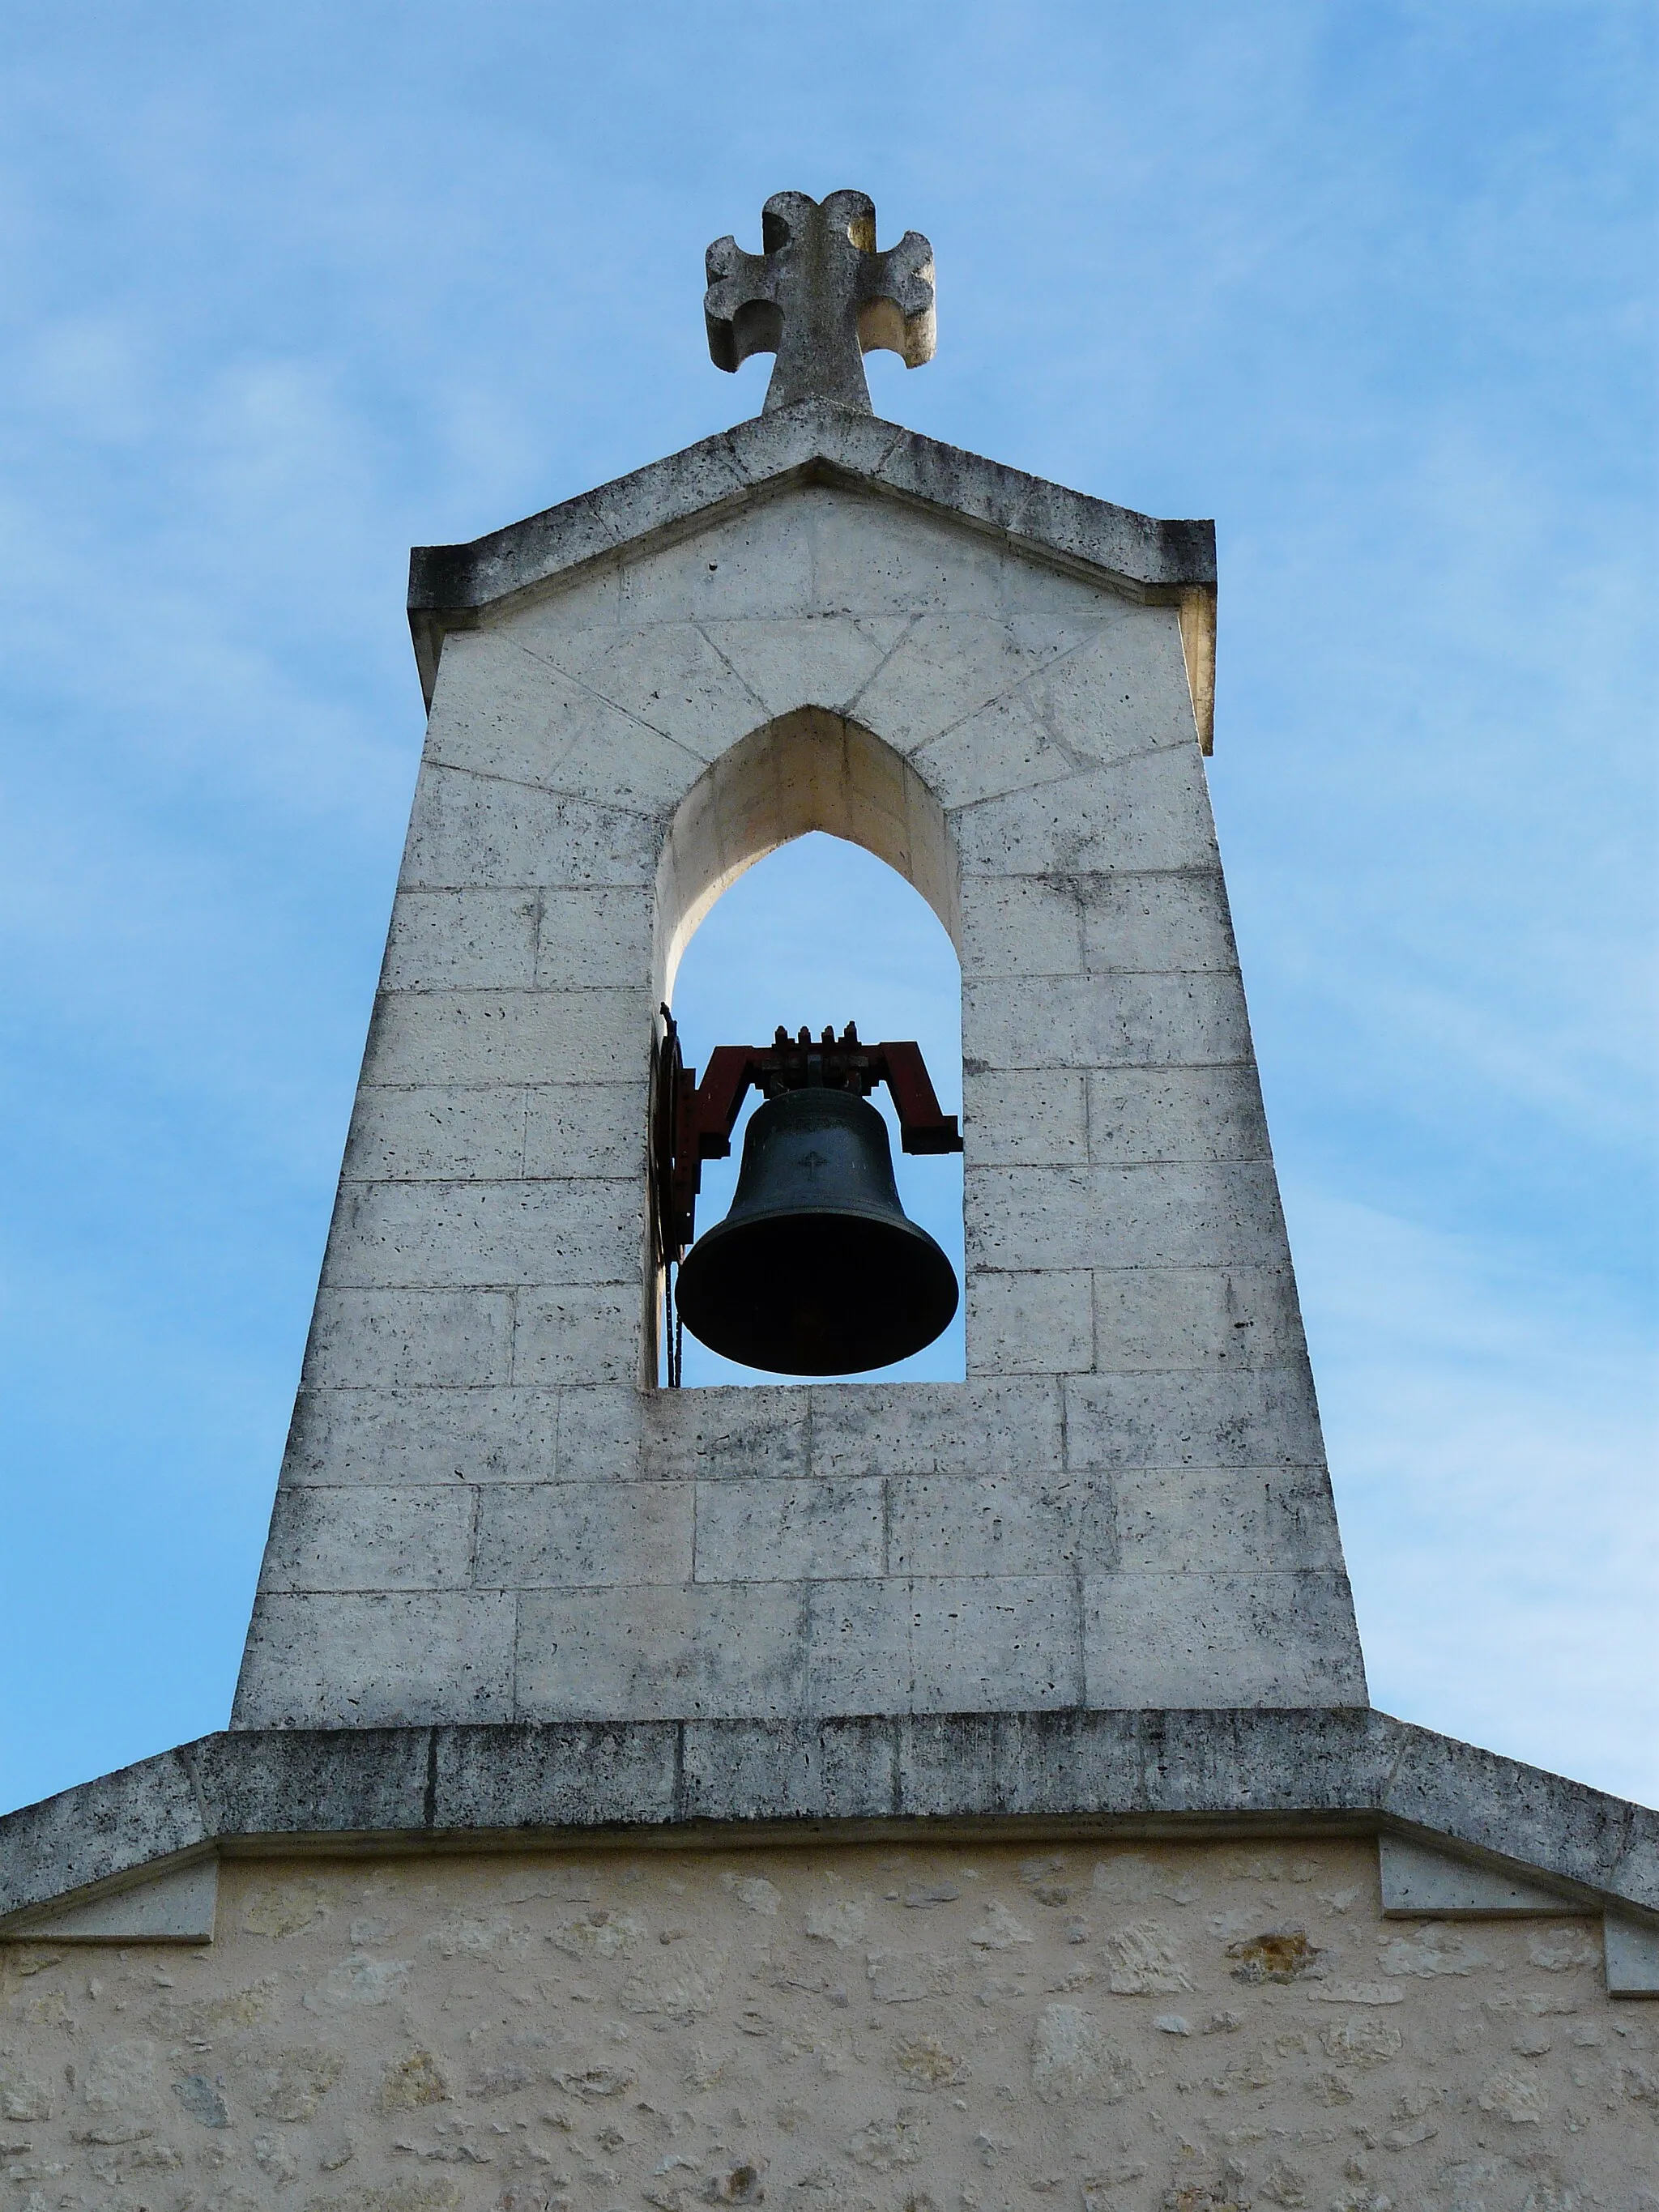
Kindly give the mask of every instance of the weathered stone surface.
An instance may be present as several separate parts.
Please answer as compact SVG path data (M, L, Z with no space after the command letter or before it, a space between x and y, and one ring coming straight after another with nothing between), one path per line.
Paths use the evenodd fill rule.
M413 1840L434 1830L486 1837L505 1827L586 1832L634 1820L761 1822L818 1814L853 1820L981 1814L1038 1819L1224 1822L1231 1832L1252 1820L1398 1831L1579 1890L1586 1900L1659 1923L1659 1814L1357 1706L1291 1710L1051 1711L629 1724L597 1732L581 1726L239 1730L208 1737L0 1819L0 1914L23 1911L228 1838L377 1835ZM1528 1850L1503 1846L1508 1813L1526 1808Z
M302 1389L319 1393L339 1387L389 1391L507 1384L510 1380L514 1316L512 1298L506 1293L473 1290L384 1289L325 1285L319 1293L305 1362Z
M1097 1167L1079 1170L968 1168L964 1185L964 1208L980 1264L1006 1270L1101 1268L1237 1268L1290 1264L1275 1178L1268 1162L1152 1163L1128 1168Z
M52 1943L210 1943L214 1939L219 1873L219 1859L211 1856L156 1875L150 1878L63 1910L29 1916L12 1935L25 1933L29 1940Z
M441 758L429 758L422 769L404 862L403 884L409 889L513 885L649 885L656 865L657 834L649 817L624 807L545 793L526 785L447 766Z
M551 1480L558 1471L561 1395L554 1390L504 1387L393 1389L358 1387L349 1389L304 1389L297 1403L283 1473L283 1484L397 1484Z
M1017 1273L975 1272L966 1285L969 1336L976 1374L1055 1374L1089 1370L1096 1364L1092 1274L1086 1271L1038 1270Z
M516 1608L512 1595L478 1589L388 1593L383 1589L346 1594L320 1590L262 1592L249 1636L232 1724L291 1728L338 1729L421 1725L464 1711L476 1722L514 1717L514 1639Z
M696 1486L696 1578L733 1583L752 1580L821 1580L880 1576L887 1571L886 1486L872 1480L802 1480L773 1478L752 1480L729 1476Z
M1281 1464L1296 1467L1323 1466L1323 1456L1310 1376L1302 1364L1223 1374L1212 1369L1176 1373L1067 1377L1063 1385L1066 1406L1066 1454L1071 1465L1085 1467L1154 1466L1260 1468Z
M1582 1911L1582 1905L1534 1883L1521 1881L1473 1861L1455 1858L1403 1837L1385 1833L1378 1838L1382 1911L1385 1916L1433 1919L1521 1917Z
M1353 1694L1358 1670L1200 757L1213 550L1207 526L1158 525L830 406L794 406L473 546L417 556L411 605L432 699L427 744L315 1325L236 1711L237 1726L540 1720L672 1722L1050 1710L1105 1695L1100 1620L1133 1620L1150 1656L1124 1696L1188 1705ZM726 883L780 842L815 829L857 841L908 878L962 947L969 1381L660 1392L644 1207L650 1027L690 934ZM1206 1567L1222 1608L1207 1641L1190 1616ZM1254 1610L1238 1591L1257 1570L1269 1578Z
M504 1179L526 1172L526 1093L517 1088L441 1085L388 1087L364 1085L359 1089L342 1179L357 1181Z
M1613 1996L1659 1997L1659 1927L1636 1922L1626 1916L1610 1912L1604 1921L1605 1970L1607 1991Z
M262 1588L268 1592L458 1589L472 1582L478 1493L471 1486L301 1487L285 1485L277 1493L262 1573Z
M722 1848L689 1832L671 1850L642 1848L636 1836L576 1850L514 1846L488 1855L228 1860L221 1870L217 1940L164 1953L118 1943L19 1945L0 1988L0 2096L20 2203L41 2185L92 2203L293 2199L319 2212L578 2202L957 2204L965 2197L1108 2203L1141 2212L1186 2194L1194 2209L1244 2203L1640 2211L1651 2167L1652 2008L1621 2001L1603 1984L1602 1941L1594 1917L1407 1931L1382 1917L1375 1852L1361 1836L946 1838L920 1832L845 1842L802 1830L793 1847ZM602 1774L647 1822L661 1804L615 1735L516 1737L506 1773L531 1777L531 1790L496 1789L507 1839L514 1815L572 1780L567 1755ZM861 1741L779 1739L764 1779L803 1816L868 1800L895 1780ZM479 1790L446 1740L433 1782L439 1814L457 1786ZM1608 1922L1607 1983L1617 1973L1622 1928ZM702 1758L687 1743L685 1792L695 1798Z
M635 1074L649 1037L650 1006L645 989L398 992L381 998L364 1066L368 1080L389 1085L497 1084L511 1086L563 1083L605 1084Z
M1268 1708L1320 1707L1364 1702L1364 1666L1340 1632L1352 1603L1343 1569L1276 1571L1255 1563L1232 1571L1214 1565L1172 1571L1142 1565L1144 1548L1127 1545L1120 1572L1089 1577L1083 1594L1086 1701L1093 1706L1132 1708L1160 1703L1170 1684L1178 1683L1187 1705L1225 1708L1242 1697Z
M419 549L411 557L410 605L418 655L428 682L443 637L477 611L544 586L634 540L683 528L696 515L716 523L720 514L815 470L826 478L867 485L874 494L917 501L1024 549L1097 572L1102 580L1134 594L1213 587L1213 530L1208 523L1159 523L821 401L811 401L751 422L467 546Z
M625 1485L561 1482L555 1484L488 1486L477 1492L476 1580L482 1586L508 1590L585 1588L593 1589L686 1582L693 1571L694 1498L690 1486L642 1482Z
M1188 1063L1209 1066L1248 1058L1249 1035L1237 973L1222 970L1062 976L967 983L963 992L963 1052L989 1069L1107 1068L1121 1065L1164 1067Z

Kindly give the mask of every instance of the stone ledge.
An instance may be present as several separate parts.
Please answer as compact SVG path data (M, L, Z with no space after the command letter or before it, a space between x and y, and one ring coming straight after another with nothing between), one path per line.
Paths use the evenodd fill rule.
M1439 1843L1477 1864L1553 1885L1566 1898L1659 1925L1659 1814L1364 1708L1321 1710L1066 1712L835 1721L515 1724L325 1731L228 1731L209 1736L0 1818L0 1921L62 1900L87 1901L206 1850L467 1848L656 1831L664 1841L769 1839L824 1827L884 1832L925 1820L932 1831L1189 1834L1389 1831Z
M1157 520L880 421L815 399L755 419L467 544L416 548L411 551L408 609L424 695L429 705L445 635L584 567L650 538L668 539L721 519L793 483L817 481L844 484L955 518L1019 550L1101 580L1124 597L1180 605L1196 714L1204 734L1213 680L1214 525L1207 520Z

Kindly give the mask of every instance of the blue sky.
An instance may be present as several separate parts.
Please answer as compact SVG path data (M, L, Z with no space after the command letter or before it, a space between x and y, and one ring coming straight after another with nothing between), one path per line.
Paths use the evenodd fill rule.
M872 360L879 413L1153 514L1217 517L1222 581L1215 800L1376 1702L1403 1716L1659 1802L1659 1535L1654 1499L1654 15L1621 0L975 4L79 4L11 13L0 95L0 541L6 572L0 659L4 1543L0 1547L0 1803L18 1803L224 1723L301 1350L418 752L422 715L402 608L407 546L470 538L679 447L759 407L768 364L713 370L699 313L703 246L729 229L752 247L769 191L858 185L876 198L883 240L923 229L939 262L939 356L921 373ZM688 1006L720 945L802 944L838 915L851 1012L883 991L949 1030L948 977L910 893L845 896L831 849L758 870L709 921L684 971ZM727 985L744 1006L791 995L801 980L751 967Z

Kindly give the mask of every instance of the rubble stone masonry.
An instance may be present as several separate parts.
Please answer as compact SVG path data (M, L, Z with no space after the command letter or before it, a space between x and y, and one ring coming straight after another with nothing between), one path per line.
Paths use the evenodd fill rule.
M1455 1923L1383 1919L1373 1842L1052 1844L834 1844L725 1850L653 1847L377 1858L228 1859L212 1946L12 1945L0 1954L0 2102L6 2212L553 2212L762 2203L792 2212L1218 2212L1271 2206L1337 2212L1647 2212L1659 2201L1659 2018L1604 1992L1598 1923L1557 1917Z

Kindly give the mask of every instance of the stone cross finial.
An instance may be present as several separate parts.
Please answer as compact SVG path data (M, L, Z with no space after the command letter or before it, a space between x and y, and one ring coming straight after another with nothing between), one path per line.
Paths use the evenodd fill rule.
M708 248L705 312L711 356L718 368L732 372L752 354L770 350L777 356L763 413L816 396L865 413L872 412L861 356L880 348L897 352L911 368L931 360L936 342L933 250L925 236L908 231L896 246L878 253L874 203L863 192L843 189L817 203L804 192L785 191L769 198L763 210L763 253L751 256L727 235Z

